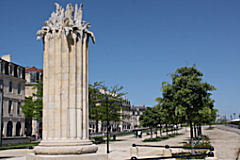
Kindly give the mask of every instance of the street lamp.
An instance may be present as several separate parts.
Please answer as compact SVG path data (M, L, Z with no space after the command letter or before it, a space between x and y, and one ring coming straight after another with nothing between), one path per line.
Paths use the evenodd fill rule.
M107 119L107 154L110 153L109 150L109 117L108 104L108 96L106 96L106 105Z
M2 114L3 108L3 80L0 80L0 146L2 146L2 121L3 117L2 119L3 116L3 112Z

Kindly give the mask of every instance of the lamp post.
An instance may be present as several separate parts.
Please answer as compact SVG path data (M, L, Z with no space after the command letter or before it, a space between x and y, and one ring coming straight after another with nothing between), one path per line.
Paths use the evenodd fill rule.
M2 146L2 120L3 118L2 119L3 113L2 114L3 109L3 80L0 80L0 146Z
M107 154L110 153L109 150L109 117L108 104L108 96L106 96L106 105L107 119Z

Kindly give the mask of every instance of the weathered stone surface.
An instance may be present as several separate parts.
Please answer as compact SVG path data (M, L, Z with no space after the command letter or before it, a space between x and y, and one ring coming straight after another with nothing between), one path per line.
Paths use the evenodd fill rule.
M73 146L69 146L69 144L65 146L50 146L52 147L46 146L39 146L34 149L34 152L38 155L61 155L78 154L90 153L94 153L98 150L97 146L93 145L83 145Z
M44 45L44 57L43 92L43 139L39 145L32 152L28 159L89 159L88 156L92 159L99 159L93 154L84 155L87 153L96 153L98 148L89 141L89 137L88 96L88 50L89 36L95 42L94 34L87 30L91 25L82 20L82 4L79 9L76 4L74 13L74 8L70 3L67 6L65 11L59 4L55 3L56 7L56 11L52 13L50 18L44 23L45 25L42 29L37 32L38 39L42 38Z
M34 155L33 153L29 153L27 157L28 160L47 160L45 159L50 160L108 160L108 156L105 154L91 154L75 155Z
M172 156L172 152L171 149L163 149L163 157L171 157Z

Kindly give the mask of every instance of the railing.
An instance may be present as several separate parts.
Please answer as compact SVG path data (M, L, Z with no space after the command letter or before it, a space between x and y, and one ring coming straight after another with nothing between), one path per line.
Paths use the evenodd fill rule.
M235 128L240 129L240 124L227 124L225 125L233 128Z
M142 145L132 144L132 147L148 147L163 148L167 149L172 148L177 148L193 150L193 149L196 150L209 150L209 152L208 153L196 154L182 155L178 155L174 154L171 156L156 157L150 158L138 158L134 156L130 158L132 159L130 160L159 160L163 159L178 158L182 158L199 157L214 157L214 152L213 154L214 148L214 147L210 146L212 147L190 147L178 146L174 146L164 145L166 146L160 145Z

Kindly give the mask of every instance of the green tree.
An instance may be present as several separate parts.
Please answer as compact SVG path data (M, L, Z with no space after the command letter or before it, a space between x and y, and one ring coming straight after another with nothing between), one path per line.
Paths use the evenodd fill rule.
M96 121L96 130L98 133L98 123L99 121L106 122L107 120L107 109L108 111L108 118L112 123L121 121L124 116L121 112L122 109L121 104L123 100L121 97L126 94L126 93L122 91L124 87L116 85L110 88L103 84L103 82L96 82L92 85L89 85L89 103L90 101L89 108L89 118Z
M42 103L43 91L43 87L41 83L37 84L32 84L33 88L33 90L36 90L36 93L33 93L32 96L28 97L25 98L25 102L23 106L21 106L23 112L25 116L25 118L32 118L36 120L42 120L42 107L43 107Z
M191 140L193 137L193 125L199 124L199 119L201 119L203 115L205 116L210 114L211 112L207 111L210 109L210 111L213 110L213 105L214 101L211 98L211 91L215 90L214 86L211 85L206 82L202 82L202 78L203 74L198 70L197 70L195 65L191 67L182 67L177 69L175 73L170 74L172 79L172 83L163 82L162 87L162 102L161 100L162 105L167 111L169 118L170 123L181 123L186 122L190 124L190 130Z
M31 136L32 130L32 119L41 121L42 119L42 110L43 106L42 103L43 91L43 87L41 82L37 83L39 84L32 84L33 88L31 89L36 90L36 93L33 93L32 96L28 97L25 98L25 102L23 106L21 106L22 112L24 113L26 124L27 131L26 135L29 136Z
M158 123L159 122L155 119L157 115L156 114L156 113L153 108L148 107L142 114L139 119L142 126L145 127L149 127L151 130L151 139L152 137L152 128L156 127Z
M103 105L104 100L104 96L100 91L100 90L103 86L102 87L102 82L95 82L92 86L90 83L89 88L89 117L91 120L95 120L96 130L97 133L99 129L98 125L99 121L103 121L103 117L106 109L105 108Z

